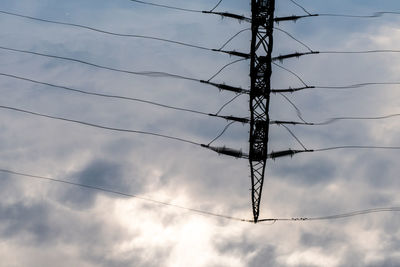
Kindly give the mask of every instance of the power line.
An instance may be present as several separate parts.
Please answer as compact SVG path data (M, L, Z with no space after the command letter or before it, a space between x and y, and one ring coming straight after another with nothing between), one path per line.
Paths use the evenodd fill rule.
M285 128L294 139L302 146L304 150L308 150L305 146L300 140L286 125L282 124L279 125L281 125Z
M47 54L30 51L0 46L0 49L10 51L28 54L31 54L44 57L52 58L69 61L83 64L98 68L104 69L116 72L124 73L134 75L146 76L155 78L156 77L166 77L180 79L188 80L192 81L201 82L201 80L195 78L187 77L181 75L173 74L165 72L147 71L132 71L120 69L104 66L86 61L81 60L73 58Z
M234 123L235 123L235 121L231 121L233 122L228 123L221 132L221 133L217 135L214 139L207 144L207 146L209 146L223 135L230 126Z
M0 73L0 76L4 76L33 83L52 87L60 89L79 93L83 94L96 96L108 98L118 99L130 101L140 102L156 106L175 110L180 111L189 112L197 114L209 116L209 113L204 112L186 108L182 108L168 105L138 98L116 95L107 94L91 92L83 90L71 88L66 86L56 85L51 83L43 82L23 77L4 73Z
M178 7L174 6L160 4L136 0L130 0L130 1L139 3L152 6L159 7L176 10L197 13L208 14L221 15L219 16L227 17L240 20L241 21L251 22L251 19L242 15L239 15L227 12L214 12L213 10L218 7L221 1L212 9L210 11L204 10L199 10L183 8Z
M338 146L322 148L314 149L296 150L290 149L282 151L277 151L275 152L273 151L267 155L267 158L271 158L274 159L280 157L291 156L292 158L295 154L304 153L319 152L336 150L345 149L371 149L392 150L400 150L400 147L392 146L371 146L351 145L346 145L344 146Z
M214 114L217 115L224 109L224 108L235 100L240 96L244 94L242 93L240 93L238 94L231 99L227 102L221 106L221 108Z
M41 117L43 117L51 119L65 121L83 125L96 128L112 131L129 133L140 134L154 136L169 139L186 143L194 145L201 146L201 144L190 140L185 139L172 136L165 135L151 132L135 130L118 128L110 127L91 123L82 121L76 120L44 114L26 110L21 109L7 106L2 106L1 104L0 109L3 109L15 111Z
M400 150L400 147L392 146L364 146L352 145L348 145L346 146L339 146L324 148L315 149L312 151L316 152L327 151L343 149L373 149L392 150Z
M298 39L293 36L292 34L287 31L284 30L277 27L274 27L274 29L280 31L284 33L292 39L299 43L309 50L310 52L314 52L314 50L312 49L307 45Z
M282 17L275 17L274 20L277 24L283 21L296 21L303 18L316 17L337 17L358 18L373 18L380 17L385 14L392 14L399 15L400 13L400 12L392 12L388 11L380 12L375 12L374 14L370 15L361 15L341 14L325 13L317 14L319 13L311 14L306 11L309 14L305 15L301 15L299 16L295 15Z
M329 220L345 218L351 217L368 214L374 213L389 212L400 212L400 207L386 207L384 208L376 208L361 210L351 212L347 213L333 215L318 217L304 217L282 218L276 218L260 219L259 222L263 222L292 221L312 221Z
M319 89L336 90L340 90L353 89L370 86L377 85L400 85L400 82L371 82L367 83L361 83L348 85L340 86L331 86L321 85L309 86L300 88L296 88L282 89L284 88L276 89L272 89L271 91L272 93L276 93L280 92L281 93L288 92L292 93L298 91L314 89Z
M142 4L147 5L164 8L176 10L187 12L198 13L203 13L203 11L202 10L198 10L192 9L184 8L173 6L166 5L154 3L153 2L149 2L137 0L130 0L128 1L136 2ZM217 6L214 8L215 9ZM219 6L219 3L218 4Z
M222 218L232 220L244 222L251 222L253 221L240 218L224 215L207 211L191 208L186 207L168 202L161 201L153 199L148 197L130 194L101 187L84 184L65 180L48 177L41 176L19 172L14 171L5 169L0 169L0 172L6 173L19 176L26 177L43 180L80 187L92 190L100 191L117 195L127 197L134 198L149 202L156 204L172 207L204 215Z
M39 18L6 11L0 10L0 13L9 15L28 19L43 22L73 27L80 28L104 34L116 36L120 37L137 38L155 40L184 46L205 50L212 51L212 49L207 47L187 43L168 39L150 36L141 35L133 34L125 34L108 31L87 26L79 24L63 22L58 21Z
M295 5L302 9L303 11L309 15L313 15L309 12L302 6L293 0L288 0L291 2Z
M211 12L215 10L222 2L224 0L219 0L219 2L209 11Z
M318 16L322 16L339 17L358 18L373 18L380 17L386 14L400 15L400 12L384 11L380 12L375 12L371 15L361 15L343 14L325 13L317 14Z
M243 29L241 30L235 34L224 43L219 49L215 50L212 51L215 51L222 50L223 48L235 38L242 33L246 31L251 30L251 28L245 28L247 29Z
M389 49L387 50L373 50L355 51L318 51L319 54L361 54L378 53L400 53L400 50Z
M270 62L274 65L290 73L296 77L305 87L309 87L299 75L289 69L278 64L274 62ZM272 90L271 91L272 93Z
M400 112L396 114L391 114L382 116L368 117L337 117L328 119L322 122L305 122L303 119L303 122L285 121L272 121L269 123L281 125L285 124L300 125L316 126L332 124L333 123L337 121L344 120L379 120L391 118L400 116Z
M214 78L220 74L224 69L232 65L242 61L249 60L245 58L242 59L239 59L226 64L227 65L225 65L219 70L210 78L207 81L209 82Z

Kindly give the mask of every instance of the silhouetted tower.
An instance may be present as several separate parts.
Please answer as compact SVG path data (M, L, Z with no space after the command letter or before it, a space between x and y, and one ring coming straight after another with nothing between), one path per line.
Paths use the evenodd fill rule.
M274 14L275 0L252 0L251 4L252 12L252 29L251 52L250 75L251 79L250 102L250 135L249 140L250 144L249 153L249 158L251 174L252 192L252 203L254 222L258 221L265 168L268 151L269 115L270 91L271 89L270 80L272 72L271 67L271 54L273 47L273 34Z

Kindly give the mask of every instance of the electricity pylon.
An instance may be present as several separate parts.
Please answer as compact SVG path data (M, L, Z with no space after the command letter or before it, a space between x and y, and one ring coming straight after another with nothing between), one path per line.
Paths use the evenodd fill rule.
M249 158L251 175L252 191L252 205L254 221L256 224L259 216L261 196L263 185L266 162L268 155L268 146L269 124L270 120L269 115L269 110L271 86L270 80L272 72L271 65L271 55L273 48L273 32L274 16L275 0L252 0L251 4L252 12L252 34L250 60L251 58L250 69L251 84L250 91L250 117Z

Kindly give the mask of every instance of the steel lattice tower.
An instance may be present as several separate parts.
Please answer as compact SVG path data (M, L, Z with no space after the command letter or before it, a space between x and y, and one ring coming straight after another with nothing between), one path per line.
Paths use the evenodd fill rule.
M250 96L250 117L249 158L251 174L252 192L252 204L254 223L258 221L265 169L268 152L269 118L269 113L270 95L271 87L270 80L272 72L271 65L271 55L273 47L273 32L274 16L275 0L252 0L251 4L252 12L252 29L251 52L250 75L251 79Z

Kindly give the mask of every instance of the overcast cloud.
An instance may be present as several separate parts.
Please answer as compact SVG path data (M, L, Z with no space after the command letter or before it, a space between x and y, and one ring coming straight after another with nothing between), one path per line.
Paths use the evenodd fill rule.
M329 221L283 222L253 224L206 216L141 200L78 187L4 173L0 173L0 267L87 266L234 266L400 266L400 218L398 213L382 213ZM0 114L0 168L70 181L146 197L187 207L251 220L250 183L248 161L224 156L191 144L149 136L108 131L1 109ZM306 153L267 162L260 218L317 217L370 208L400 206L399 152L372 150L337 150L328 152ZM110 67L135 71L159 71L207 80L224 65L237 59L223 54L151 40L110 36L83 29L41 22L0 14L0 46L79 59ZM228 123L221 119L157 107L143 103L86 95L0 75L1 105L112 127L146 131L175 136L200 143L209 143ZM126 0L79 0L62 1L40 0L1 0L0 10L53 20L79 24L120 33L144 35L170 39L217 49L236 32L249 27L249 23L198 13L188 13L142 5ZM210 113L215 112L235 95L197 82L165 77L147 77L113 72L77 63L8 51L0 49L0 72L92 92L127 96ZM387 15L371 19L328 17L307 18L296 22L283 22L276 26L289 32L316 51L343 50L397 49L400 45L400 16ZM294 71L309 85L336 86L370 82L399 82L400 54L371 54L341 55L321 54L292 59L279 64ZM332 117L351 116L377 116L400 113L400 91L397 85L381 85L348 90L309 90L287 95L301 110L305 120L319 122ZM398 117L377 121L341 121L325 126L289 126L309 149L346 145L399 146L400 125ZM400 11L398 0L349 0L323 1L298 0L312 13L372 14L377 11ZM249 88L249 62L243 61L228 67L212 81ZM248 125L234 124L213 144L248 151ZM269 151L302 148L283 127L271 125ZM280 95L271 95L271 119L298 120L295 109ZM274 55L307 50L282 32L275 31ZM298 79L284 70L274 67L272 81L275 88L303 86ZM217 10L250 16L250 1L223 1ZM158 3L201 10L211 9L217 1L208 0L194 1L172 0ZM226 115L248 116L248 97L240 96L221 112ZM304 13L289 0L278 0L276 4L277 17ZM250 45L250 31L244 31L226 47L247 53Z

